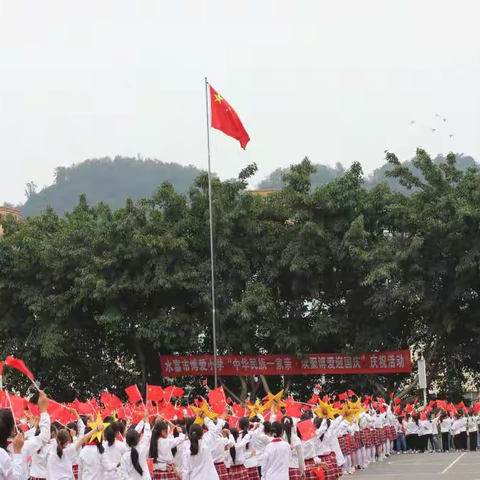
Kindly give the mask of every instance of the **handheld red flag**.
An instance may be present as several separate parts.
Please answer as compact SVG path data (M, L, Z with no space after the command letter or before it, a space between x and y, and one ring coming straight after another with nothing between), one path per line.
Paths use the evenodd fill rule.
M32 382L35 380L34 376L26 366L24 362L20 359L16 359L12 356L7 356L5 363L8 367L13 368L19 371L27 376Z
M172 398L177 397L175 398L180 398L183 396L184 392L183 388L177 387L172 385L164 389L164 399L169 402Z
M128 397L131 404L134 404L140 401L144 402L143 401L143 399L137 385L133 385L125 389L125 393L126 392Z
M303 421L298 423L297 425L297 429L300 433L301 435L302 441L311 440L309 439L315 438L315 428L313 424L310 420L305 420Z
M344 393L339 394L338 398L339 398L340 401L346 400L347 398L347 394L346 392Z
M239 141L244 150L250 139L248 134L242 124L236 112L222 96L210 86L211 112L211 127L221 131L227 135Z
M146 398L147 402L158 402L162 400L163 400L164 395L163 390L160 386L147 385L147 394Z
M349 389L347 392L348 396L350 397L357 396L355 392L354 391Z
M395 404L396 405L402 404L401 403L401 399L399 398L395 398L394 402Z

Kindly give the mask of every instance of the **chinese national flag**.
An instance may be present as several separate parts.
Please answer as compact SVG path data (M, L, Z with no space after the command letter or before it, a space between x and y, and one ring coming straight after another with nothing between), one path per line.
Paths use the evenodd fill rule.
M33 381L35 380L34 376L26 366L24 362L20 359L16 359L12 356L7 356L5 363L8 367L13 368L21 372L26 375L29 379Z
M128 397L131 404L134 404L138 402L143 401L142 397L137 385L133 385L125 389L125 393L126 392Z
M159 386L147 385L147 403L150 402L158 402L162 400L164 395L163 396L163 391L161 387Z
M211 104L211 126L216 129L221 131L227 135L239 141L244 150L250 139L248 134L242 124L236 112L222 96L210 86Z
M170 386L164 389L164 399L166 399L166 401L170 401L173 397L180 398L184 395L184 391L182 388L174 386Z

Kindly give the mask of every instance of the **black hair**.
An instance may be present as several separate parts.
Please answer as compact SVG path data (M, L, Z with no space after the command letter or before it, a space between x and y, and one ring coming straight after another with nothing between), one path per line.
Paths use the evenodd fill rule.
M74 430L78 436L78 426L77 422L71 422L67 424L66 427L69 430Z
M241 417L239 420L239 427L241 432L241 436L242 440L248 433L248 429L250 424L249 422L249 419L246 417ZM246 446L246 450L248 450L250 445L249 442Z
M199 451L199 440L202 438L203 434L203 430L201 426L197 424L195 424L191 426L189 434L190 444L190 451L191 455L197 455Z
M185 422L186 433L188 434L191 427L194 423L195 419L194 417L188 417Z
M287 438L288 443L291 444L292 426L293 422L291 417L285 416L284 416L281 421L285 433Z
M106 428L104 432L104 436L107 441L109 447L113 446L116 440L116 436L118 432L118 427L117 423L112 423Z
M173 447L171 450L172 456L175 457L176 455L178 450L177 447ZM173 432L173 436L174 438L178 438L179 437L179 433L177 429L175 428Z
M161 436L161 431L168 431L168 425L165 421L161 421L156 423L153 429L152 434L150 445L149 456L154 459L154 463L158 462L157 461L158 455L158 440Z
M70 430L62 429L58 431L57 436L57 454L60 459L62 458L63 454L63 448L70 442L71 438L71 436L69 431Z
M283 426L281 422L276 421L272 423L272 430L276 438L281 438L283 434Z
M102 442L97 439L95 442L95 444L97 447L99 453L102 454L103 454L105 450L103 446ZM85 430L85 434L87 434L91 432L92 430L92 428L88 427Z
M270 421L265 421L263 425L265 435L266 434L271 434L272 430L272 425Z
M232 459L233 463L234 466L235 464L236 454L236 450L235 446L234 446L230 448L230 455ZM237 429L235 428L231 428L230 431L236 443L237 440L239 436L239 433Z
M126 443L131 449L131 461L134 468L140 476L143 476L143 470L139 462L139 454L136 448L139 442L140 438L139 434L136 430L132 429L127 432L126 439Z
M7 451L7 440L13 435L15 424L14 418L12 412L8 409L0 409L0 447Z
M116 424L118 429L118 433L123 437L125 436L126 428L126 424L124 419L117 421Z
M115 421L113 417L112 416L107 416L103 421L104 423L108 423L111 424L115 423Z

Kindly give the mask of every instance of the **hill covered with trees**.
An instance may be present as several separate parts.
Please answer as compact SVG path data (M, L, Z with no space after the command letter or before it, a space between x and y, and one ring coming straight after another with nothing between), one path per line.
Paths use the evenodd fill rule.
M90 205L103 202L109 205L111 209L116 210L125 206L127 198L137 199L150 197L163 182L169 181L178 192L186 193L193 184L195 179L201 171L193 166L185 166L175 163L165 163L161 161L152 159L141 159L117 156L113 160L109 157L88 160L70 167L58 167L55 171L55 179L52 185L37 192L36 187L32 182L28 183L25 190L27 201L21 208L23 217L37 215L50 206L61 216L65 211L71 211L78 203L80 195L85 194Z

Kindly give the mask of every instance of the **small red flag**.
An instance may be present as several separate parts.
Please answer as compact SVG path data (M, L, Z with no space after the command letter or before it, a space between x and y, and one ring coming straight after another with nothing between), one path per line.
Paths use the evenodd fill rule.
M134 404L138 402L143 400L142 396L139 390L137 385L133 385L125 389L125 393L126 392L128 397L131 404Z
M157 402L161 401L162 400L164 396L163 389L159 386L147 385L147 403L152 401Z
M12 356L7 356L5 363L8 367L13 368L21 372L27 376L27 377L33 381L35 380L34 376L26 366L24 362L20 359L16 359Z
M2 376L3 368L4 365L3 362L0 362L0 377Z
M357 396L356 395L354 391L349 389L347 392L349 397Z
M208 383L206 379L202 381L202 385L205 386L207 386L207 382Z
M340 401L346 400L347 398L347 394L346 392L344 393L339 394L338 398L339 398Z
M209 399L209 403L212 407L215 404L221 404L225 405L226 397L222 386L216 389L212 390L210 390L208 394Z
M322 386L318 385L315 385L315 389L319 392L323 391L322 390Z
M180 398L184 395L184 390L182 388L174 386L170 386L164 389L164 399L169 402L172 398L177 397L175 398Z
M316 431L312 421L308 420L304 420L304 421L298 423L297 425L297 429L300 433L301 435L302 441L306 441L316 437L315 431Z
M216 129L221 131L227 135L239 141L243 149L245 149L247 144L250 140L249 136L242 124L236 112L222 96L210 86L211 108L211 126Z
M401 403L401 399L399 398L395 398L394 402L395 404L396 405L402 404Z
M391 394L390 392L390 398L393 399L394 395L393 391Z

